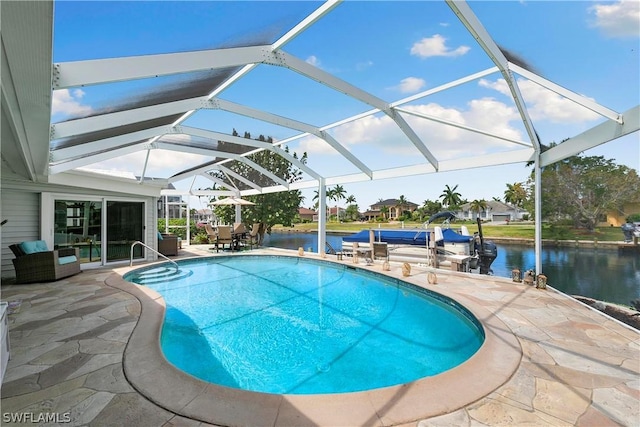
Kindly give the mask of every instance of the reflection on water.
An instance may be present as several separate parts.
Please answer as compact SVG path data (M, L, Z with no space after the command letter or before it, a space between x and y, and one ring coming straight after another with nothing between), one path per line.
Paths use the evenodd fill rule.
M628 305L631 300L640 298L640 254L620 254L615 250L597 250L566 247L568 248L543 248L542 255L543 272L548 278L548 284L570 295L580 295L596 299ZM493 275L511 278L511 270L517 267L522 271L535 268L535 256L533 247L517 245L498 245L498 256L492 265ZM317 248L317 233L274 233L265 237L264 245L289 249L303 248L315 252ZM327 240L336 250L341 247L341 236L327 235Z

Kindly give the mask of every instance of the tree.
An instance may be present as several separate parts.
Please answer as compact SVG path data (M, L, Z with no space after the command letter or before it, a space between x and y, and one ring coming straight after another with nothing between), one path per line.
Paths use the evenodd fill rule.
M542 189L542 209L541 216L545 219L552 221L571 219L576 227L583 227L592 232L600 220L609 210L622 209L624 203L640 201L640 178L635 170L623 165L618 165L602 156L593 156L585 157L578 155L553 164L543 170L541 179ZM533 175L529 180L533 191Z
M298 209L303 198L300 189L288 191L247 196L243 198L255 203L255 205L241 207L244 223L261 223L259 244L263 243L264 233L270 233L273 226L279 224L291 226L298 213ZM302 179L302 171L295 167L283 157L268 150L263 150L246 157L285 181L292 183ZM245 163L238 161L233 161L224 165L241 176L247 177L259 186L268 186L273 185L273 181L268 177L258 172ZM215 211L216 215L223 221L231 223L235 217L235 206L216 206ZM229 189L244 188L245 184L220 172L210 173L217 178L229 183ZM306 152L299 159L304 165L307 160ZM267 142L272 142L272 138L266 138ZM284 148L285 152L289 152L288 146ZM249 137L249 133L245 131L245 137ZM297 154L293 153L293 158L298 158ZM261 134L260 139L266 140Z
M427 217L429 217L437 213L441 212L443 207L441 202L437 201L425 200L423 203L423 214Z
M486 210L487 206L487 202L483 199L480 200L476 199L471 202L470 207L472 211L476 212L479 218L482 211Z
M404 195L400 195L396 202L396 208L398 208L401 214L397 217L404 216L404 212L406 207L407 207L408 201Z
M460 205L462 201L461 194L455 191L459 187L456 185L452 190L449 185L446 185L444 190L440 197L442 201L443 205L449 209L456 209Z
M507 188L504 193L504 201L518 207L522 207L527 197L527 192L522 183L515 183L511 184L506 184Z
M336 221L340 220L339 216L338 203L339 201L345 198L346 192L342 185L336 185L335 187L327 191L327 197L331 200L336 202Z

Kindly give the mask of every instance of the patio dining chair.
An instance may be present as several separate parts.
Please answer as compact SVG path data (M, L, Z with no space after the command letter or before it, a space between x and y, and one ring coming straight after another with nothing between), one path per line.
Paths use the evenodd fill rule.
M260 223L254 223L252 227L252 229L246 236L244 240L245 244L249 245L250 249L252 249L254 245L258 246L259 240L259 235Z
M218 252L221 244L224 251L224 245L229 245L229 249L233 250L235 243L235 239L233 238L231 228L227 226L219 226L217 232L215 242L216 252Z

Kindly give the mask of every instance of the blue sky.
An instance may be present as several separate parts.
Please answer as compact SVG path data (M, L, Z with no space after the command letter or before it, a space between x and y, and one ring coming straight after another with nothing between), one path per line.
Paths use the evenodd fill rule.
M389 103L494 66L444 2L346 2L284 47L285 51L362 88ZM522 58L543 77L621 113L640 103L640 2L471 1L470 6L497 43ZM59 62L217 48L236 43L274 40L320 5L316 2L87 2L68 1L55 3L54 62ZM260 67L219 97L319 126L371 109L363 105L278 67ZM348 194L354 194L362 211L381 198L396 198L401 195L416 203L437 199L446 185L459 185L458 190L467 200L502 197L507 183L524 181L530 173L523 164L517 164L344 185ZM414 101L407 107L526 142L526 137L500 75L493 74L454 89ZM519 84L537 130L544 143L557 142L577 134L601 122L602 118L521 78ZM416 153L408 144L402 143L384 117L378 115L331 131L341 141L348 141L348 148L374 169L410 164ZM139 92L143 84L152 87L157 82L115 84L54 92L54 122L86 113ZM230 133L233 128L282 140L298 132L217 111L210 111L190 118L185 124ZM290 144L292 151L309 153L309 166L328 176L344 173L354 168L317 140L308 139ZM588 151L586 155L601 155L640 170L640 137L637 133ZM454 135L450 128L423 128L424 136L441 140L436 152L445 158L463 153L472 157L479 148L470 137ZM150 164L150 174L163 175L193 166L194 155L154 152ZM96 164L95 168L141 171L144 152ZM305 206L312 205L313 190L304 190ZM192 183L176 183L180 189ZM205 181L195 187L211 185Z

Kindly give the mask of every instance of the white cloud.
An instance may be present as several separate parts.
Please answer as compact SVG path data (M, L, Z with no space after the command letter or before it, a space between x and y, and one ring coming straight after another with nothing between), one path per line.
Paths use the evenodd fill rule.
M454 49L447 47L445 43L447 39L439 34L436 34L429 38L424 38L414 44L411 48L410 53L421 58L437 56L454 57L466 54L470 49L470 47L462 45Z
M553 123L581 123L597 119L599 116L590 110L547 89L529 80L523 79L518 79L518 86L527 105L529 114L532 120L546 120ZM499 79L495 82L491 82L485 79L481 79L478 84L482 87L489 88L497 91L507 96L511 97L509 89L504 79Z
M92 113L92 108L89 106L80 104L85 92L79 89L74 90L71 92L67 89L63 89L61 90L57 90L53 92L52 105L52 114L62 114L68 116L85 116Z
M308 57L305 62L316 67L320 67L320 61L316 56L312 55Z
M406 77L408 78L402 79L398 87L402 93L413 93L417 92L423 88L426 84L425 80L420 78L414 77Z
M629 37L640 37L640 2L636 0L622 0L615 3L601 4L597 4L588 8L589 13L594 15L595 19L592 23L593 26L601 29L604 34L609 37L618 37L622 38Z

